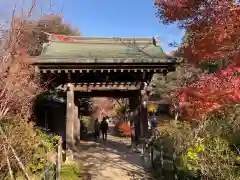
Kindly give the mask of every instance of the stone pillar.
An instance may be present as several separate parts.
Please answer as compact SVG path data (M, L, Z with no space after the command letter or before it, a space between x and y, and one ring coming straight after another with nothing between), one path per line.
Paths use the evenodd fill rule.
M69 86L67 90L67 102L66 107L67 105L66 114L66 148L69 149L74 146L74 115L74 92L72 86Z

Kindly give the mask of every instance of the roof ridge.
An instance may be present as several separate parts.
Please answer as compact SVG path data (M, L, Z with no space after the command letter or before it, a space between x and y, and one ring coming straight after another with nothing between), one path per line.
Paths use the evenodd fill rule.
M102 45L120 45L122 44L124 46L128 46L129 44L129 48L132 44L132 46L137 45L137 46L142 45L142 46L147 45L152 45L152 43L150 42L146 42L138 41L134 43L129 43L128 45L128 42L120 42L108 41L110 42L104 41L106 42L102 41L90 41L86 40L80 41L69 41L67 42L59 40L52 40L46 43L43 44L59 43L68 44L68 43L71 44L71 43L76 44L84 44L88 45L86 44L92 45L96 44L97 46L97 44Z
M73 36L57 34L54 34L43 32L49 36L48 39L51 40L58 39L58 37L68 38L78 40L78 39L81 40L128 40L149 41L151 40L152 42L153 37L118 37L114 36L110 37L92 36Z
M110 45L108 44L116 45L120 44L129 46L134 45L151 45L154 43L150 40L152 39L141 40L143 39L136 39L135 41L130 39L129 40L127 39L117 40L119 39L68 39L65 41L64 39L60 39L54 38L56 39L51 39L50 38L49 43L53 42L60 43L65 43L88 44L103 44Z
M133 37L135 36L131 37L125 37L111 36L108 37L104 36L73 36L65 35L61 35L59 36L66 37L78 38L82 39L80 38L93 39L112 39L116 38L123 39L151 39L154 37ZM53 33L52 35L54 35Z

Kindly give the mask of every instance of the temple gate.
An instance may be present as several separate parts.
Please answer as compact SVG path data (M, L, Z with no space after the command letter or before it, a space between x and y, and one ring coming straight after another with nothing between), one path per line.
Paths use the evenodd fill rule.
M167 72L174 71L179 62L177 58L170 58L165 55L160 47L155 46L153 38L102 38L86 37L62 36L50 34L48 43L43 44L42 54L32 59L36 68L36 72L40 73L41 80L43 84L47 82L48 89L58 89L66 96L66 132L65 140L68 147L72 146L78 138L80 125L78 119L78 108L76 102L76 98L91 97L102 97L129 98L130 105L132 124L135 130L135 137L132 138L134 142L138 142L140 137L146 137L148 128L146 103L148 96L149 90L148 86L154 73L161 73L166 74Z

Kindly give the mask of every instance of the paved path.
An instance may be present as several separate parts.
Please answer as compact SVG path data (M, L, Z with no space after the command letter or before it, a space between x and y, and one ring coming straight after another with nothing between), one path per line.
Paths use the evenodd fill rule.
M110 136L107 141L100 140L96 143L91 141L85 142L81 142L78 148L78 152L75 153L75 159L84 165L85 171L86 169L86 174L84 180L145 180L152 179L148 173L143 169L147 164L143 160L139 153L134 153L126 146L130 145L130 140L128 139L117 138Z

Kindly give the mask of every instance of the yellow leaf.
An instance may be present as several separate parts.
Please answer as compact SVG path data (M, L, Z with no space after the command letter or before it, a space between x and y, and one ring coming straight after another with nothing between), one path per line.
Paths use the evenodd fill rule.
M157 105L155 104L149 104L148 107L148 112L153 112L153 113L157 112Z
M240 156L239 156L235 159L238 161L240 161Z

